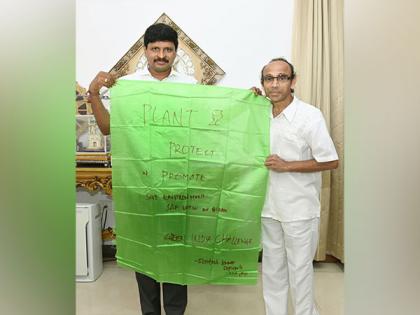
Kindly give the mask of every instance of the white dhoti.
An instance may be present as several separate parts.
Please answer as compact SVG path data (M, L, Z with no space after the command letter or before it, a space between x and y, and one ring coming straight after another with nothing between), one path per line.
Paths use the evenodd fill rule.
M319 315L314 302L313 283L313 259L316 251L319 235L319 217L314 219L290 222L282 222L269 218L262 217L262 235L263 253L262 266L263 294L265 303L266 315L288 315L287 309L288 305L288 292L290 288L292 302L296 315Z

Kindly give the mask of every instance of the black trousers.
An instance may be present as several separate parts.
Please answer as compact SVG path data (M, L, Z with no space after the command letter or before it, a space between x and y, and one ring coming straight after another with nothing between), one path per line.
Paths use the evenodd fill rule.
M161 284L153 279L143 274L135 272L138 285L140 297L140 302L143 315L161 315L161 311L160 290ZM166 315L183 315L187 305L187 285L182 285L167 283L162 283L163 299L163 304Z

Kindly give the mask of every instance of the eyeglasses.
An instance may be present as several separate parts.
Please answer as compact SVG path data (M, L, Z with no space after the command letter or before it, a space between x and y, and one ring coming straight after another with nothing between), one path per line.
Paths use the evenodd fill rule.
M281 75L275 76L276 77L270 75L266 76L263 77L263 81L266 83L273 83L275 80L276 78L279 83L283 83L292 79L292 77L284 74L279 74Z

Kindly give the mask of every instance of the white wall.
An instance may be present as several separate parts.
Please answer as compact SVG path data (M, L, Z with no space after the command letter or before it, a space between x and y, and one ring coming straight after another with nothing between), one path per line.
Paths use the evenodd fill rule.
M291 53L291 39L293 0L263 0L259 1L229 0L200 1L192 0L155 0L151 1L131 0L77 0L76 41L76 80L85 88L99 70L108 71L144 33L145 29L154 22L164 12L227 73L218 85L243 88L259 85L259 72L262 66L272 58L282 56L289 58Z

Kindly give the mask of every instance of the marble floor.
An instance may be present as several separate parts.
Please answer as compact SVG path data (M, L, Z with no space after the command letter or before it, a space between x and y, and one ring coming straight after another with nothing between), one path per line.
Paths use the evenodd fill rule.
M101 276L94 282L76 283L76 315L137 315L141 314L136 280L133 271L120 267L114 262L104 262L104 270ZM261 279L256 286L216 286L212 285L188 286L188 305L185 315L264 315L264 307L261 286ZM320 315L344 315L344 274L342 265L334 263L315 263L315 296Z

